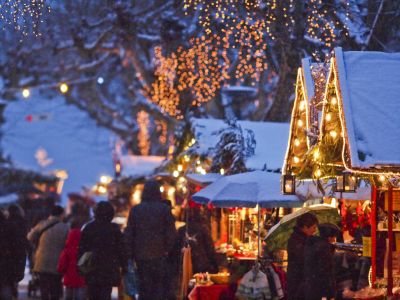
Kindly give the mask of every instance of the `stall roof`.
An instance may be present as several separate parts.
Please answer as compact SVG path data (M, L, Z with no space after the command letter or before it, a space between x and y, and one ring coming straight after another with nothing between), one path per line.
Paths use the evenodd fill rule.
M165 159L165 156L148 156L126 155L122 155L120 158L121 164L122 166L121 175L126 176L144 176L153 174L156 168L158 168Z
M244 129L249 129L254 132L256 143L255 154L247 159L246 164L246 168L253 170L259 170L264 168L265 164L269 170L281 169L286 149L288 132L289 132L289 123L258 122L246 121L238 121L238 124ZM224 120L218 119L200 119L192 118L192 130L197 142L193 149L197 154L202 155L212 156L213 150L219 140L219 136L215 133L220 129L228 127Z
M351 158L351 167L362 168L368 168L379 166L400 166L400 160L400 58L400 53L364 52L345 52L340 48L335 48L335 56L340 90L342 98L345 121Z
M205 185L209 184L213 182L222 177L222 175L218 173L214 173L200 174L192 173L186 175L187 179L195 184L202 186Z

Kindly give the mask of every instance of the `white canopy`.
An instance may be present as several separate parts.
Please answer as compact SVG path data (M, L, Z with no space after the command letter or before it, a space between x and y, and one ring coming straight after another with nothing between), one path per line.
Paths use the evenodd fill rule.
M211 184L192 196L193 201L204 204L210 203L219 207L254 207L258 204L262 207L268 208L279 207L301 207L303 204L296 195L282 195L280 188L280 174L261 171L253 171L229 176L225 176Z

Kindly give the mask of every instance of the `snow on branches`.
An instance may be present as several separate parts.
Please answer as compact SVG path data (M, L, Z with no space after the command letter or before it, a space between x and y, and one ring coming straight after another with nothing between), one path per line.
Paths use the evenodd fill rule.
M256 142L254 134L252 130L242 128L235 119L227 120L228 127L215 132L214 134L220 135L220 139L214 149L214 157L211 168L211 172L219 172L222 167L227 175L245 172L247 170L245 163L246 159L255 153Z

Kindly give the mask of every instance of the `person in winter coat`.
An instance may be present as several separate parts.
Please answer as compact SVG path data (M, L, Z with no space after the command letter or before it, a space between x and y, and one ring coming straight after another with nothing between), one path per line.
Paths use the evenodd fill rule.
M65 295L65 300L84 300L86 296L85 282L83 277L79 276L77 268L77 263L78 247L81 235L81 232L79 228L74 228L70 230L68 235L65 247L61 254L58 264L57 271L63 275L63 283L66 288Z
M118 225L111 222L115 212L113 207L108 201L100 201L97 205L94 211L94 220L84 226L82 232L78 250L78 260L86 252L92 252L92 262L94 269L84 276L86 282L89 299L94 300L100 299L105 300L111 299L112 286L119 286L121 278L119 273L126 271L126 257L123 251L123 241L122 234Z
M2 210L0 210L0 265L0 299L5 300L12 300L13 295L13 277L11 272L8 271L12 268L13 262L13 250L11 246L11 242L13 239L13 235L10 227Z
M130 257L136 261L139 281L139 296L140 300L159 300L166 299L167 295L165 279L167 275L167 257L175 241L176 236L175 221L170 208L162 202L159 184L155 181L151 180L146 182L143 190L141 203L131 209L128 219L128 224L124 234L125 236L126 248Z
M190 208L188 212L189 215L187 220L187 224L178 230L178 238L174 248L174 253L180 253L185 244L188 243L191 248L192 263L193 273L206 273L204 272L214 273L218 273L218 266L214 244L209 229L203 224L199 208Z
M316 232L318 223L316 216L311 213L306 213L297 218L295 227L288 241L287 251L288 251L287 285L288 300L305 300L304 287L304 249L307 239Z
M59 299L62 294L62 285L61 276L57 269L58 261L65 244L69 229L69 226L63 222L64 210L61 206L54 206L48 219L40 222L28 233L28 240L32 243L37 245L36 252L35 251L33 272L36 272L39 276L39 282L41 299L45 300L50 299Z
M25 268L27 255L29 248L29 243L27 239L27 223L23 215L24 215L22 208L16 204L11 204L8 208L8 221L13 237L12 241L10 241L10 245L12 249L13 259L13 263L11 267L10 272L12 276L13 284L13 296L18 299L18 282L24 278Z
M313 236L308 239L305 245L304 252L305 261L304 262L304 268L305 296L307 300L319 300L324 297L327 299L334 299L335 295L335 284L334 261L334 254L335 250L332 244L336 241L336 237L340 229L335 225L326 223L318 225L319 236Z

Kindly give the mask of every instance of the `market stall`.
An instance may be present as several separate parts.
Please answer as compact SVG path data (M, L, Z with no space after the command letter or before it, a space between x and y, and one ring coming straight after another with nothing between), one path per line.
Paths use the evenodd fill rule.
M255 230L257 233L256 247L257 251L253 256L242 255L246 245L239 246L235 249L236 259L247 259L253 260L250 269L258 265L258 262L261 257L262 248L261 239L261 226L262 212L261 208L267 208L284 207L289 208L302 206L303 203L295 196L286 196L281 194L279 185L280 181L280 175L276 173L265 172L261 171L255 171L223 177L211 184L197 193L192 197L194 201L203 204L212 205L213 207L238 208L256 208L257 214L257 226ZM265 264L265 268L271 273L276 272L269 269L273 267L269 264Z
M375 52L346 52L337 47L330 62L327 80L324 84L325 90L323 101L308 102L307 109L315 114L303 113L300 103L293 109L289 142L283 172L283 180L296 181L300 179L311 179L319 183L325 183L330 179L336 181L333 190L340 193L356 191L361 181L370 186L371 211L370 215L372 268L371 283L376 285L378 277L384 277L387 284L387 295L391 297L393 290L394 263L392 249L396 249L394 239L393 215L400 174L400 147L399 149L400 123L398 116L400 109L400 104L398 100L400 96L400 55ZM317 132L313 132L311 128L313 118L319 120ZM378 223L381 211L385 212L387 221ZM378 253L388 253L383 260L379 258ZM300 145L304 145L303 151L296 150ZM382 269L388 270L383 274L377 271ZM305 128L306 135L299 128ZM379 243L383 238L383 246ZM288 190L283 192L294 192ZM387 236L387 247L385 242Z

